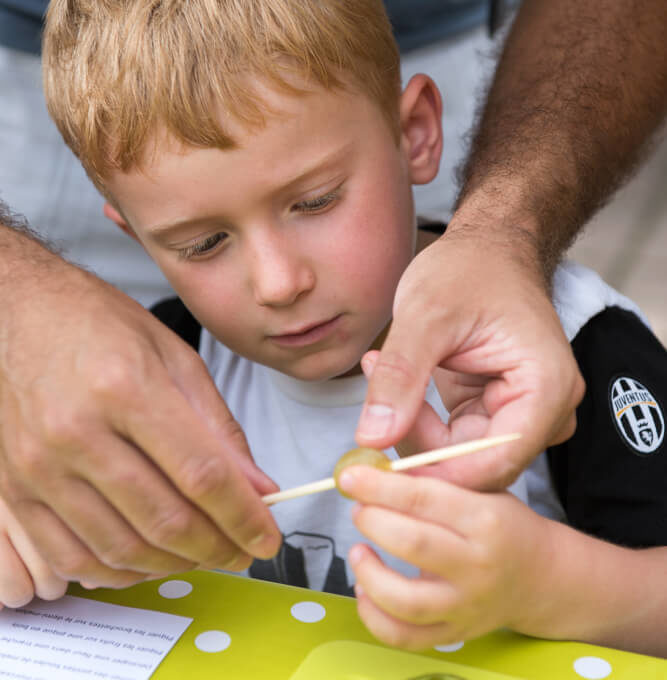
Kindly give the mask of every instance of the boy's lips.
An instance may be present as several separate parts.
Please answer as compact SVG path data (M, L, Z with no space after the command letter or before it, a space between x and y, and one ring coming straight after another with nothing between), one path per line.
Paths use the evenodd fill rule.
M274 342L285 347L301 347L313 344L323 339L333 331L338 325L342 315L338 315L330 319L301 327L282 334L270 335L269 338Z

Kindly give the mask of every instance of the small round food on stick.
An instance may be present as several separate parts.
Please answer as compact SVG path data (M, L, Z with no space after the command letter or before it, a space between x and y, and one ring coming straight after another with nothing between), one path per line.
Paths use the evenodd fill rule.
M339 482L340 475L345 468L355 465L366 465L378 468L384 470L391 470L391 461L383 451L377 449L365 447L351 449L341 457L336 464L333 474L335 485L339 492L344 496L349 497L340 487Z

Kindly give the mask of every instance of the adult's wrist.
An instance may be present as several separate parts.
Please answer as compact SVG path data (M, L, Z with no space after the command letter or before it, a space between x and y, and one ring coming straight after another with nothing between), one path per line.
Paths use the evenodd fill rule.
M532 279L546 291L550 290L551 280L555 266L545 254L542 244L542 232L538 217L523 201L520 190L516 187L495 185L488 187L480 187L462 196L443 238L451 243L454 239L469 243L471 251L477 253L490 252L494 259Z

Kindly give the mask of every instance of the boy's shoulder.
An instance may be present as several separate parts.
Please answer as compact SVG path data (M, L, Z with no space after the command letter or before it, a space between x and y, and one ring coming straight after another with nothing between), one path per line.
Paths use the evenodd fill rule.
M597 273L588 268L570 261L565 261L557 268L554 275L552 300L567 338L571 343L582 328L604 310L615 307L633 313L644 325L648 326L648 322L637 305L632 300L605 283Z
M549 465L555 487L570 524L595 536L625 545L639 547L667 544L667 444L665 436L665 417L667 405L667 351L653 334L638 307L630 300L605 284L593 271L568 263L559 269L554 280L554 301L580 370L586 383L586 393L577 410L577 430L571 439L548 450Z

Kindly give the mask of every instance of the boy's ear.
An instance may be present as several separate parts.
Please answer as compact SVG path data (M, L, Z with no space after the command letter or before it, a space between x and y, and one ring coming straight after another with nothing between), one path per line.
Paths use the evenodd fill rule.
M399 109L401 132L401 142L405 150L410 172L410 178L413 184L425 184L434 179L438 171L443 144L442 131L442 102L438 88L431 78L423 74L417 74L410 79L401 96Z
M103 208L103 212L106 217L112 221L126 233L135 240L139 241L134 231L131 227L118 211L118 210L106 201Z

